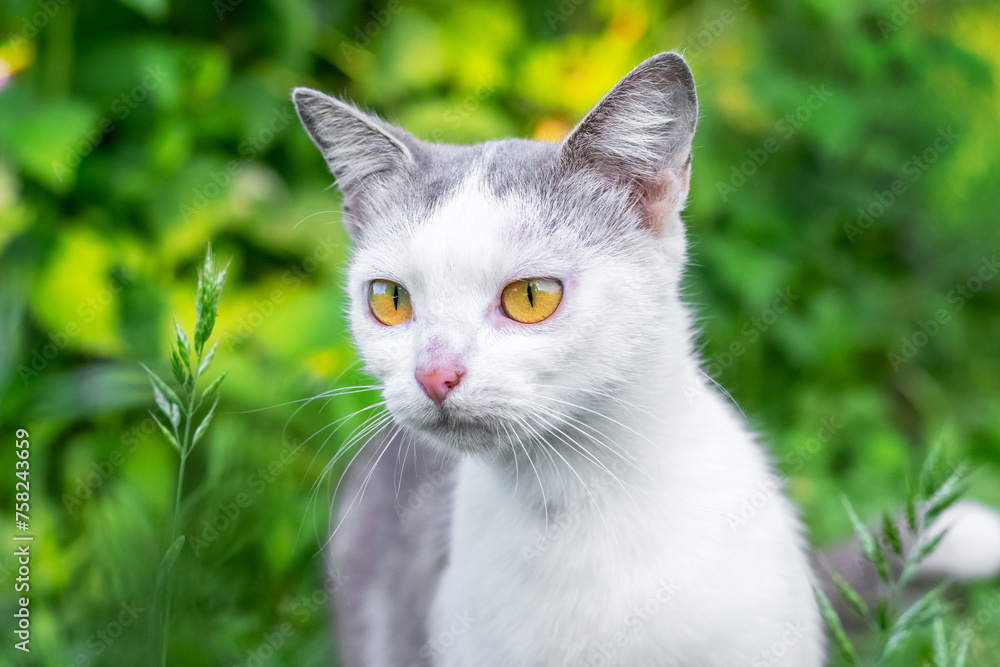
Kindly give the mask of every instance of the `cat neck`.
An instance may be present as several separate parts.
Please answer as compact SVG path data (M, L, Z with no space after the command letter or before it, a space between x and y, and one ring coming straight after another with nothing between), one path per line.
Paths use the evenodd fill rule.
M717 405L717 394L691 354L649 364L642 375L613 393L591 395L575 400L552 399L552 406L565 416L559 424L542 431L537 429L527 438L504 442L499 456L471 459L467 463L495 481L501 491L539 513L561 512L571 507L590 507L599 511L601 507L622 499L636 502L637 494L653 492L675 476L684 474L684 464L674 455L680 448L669 447L671 441L688 438Z

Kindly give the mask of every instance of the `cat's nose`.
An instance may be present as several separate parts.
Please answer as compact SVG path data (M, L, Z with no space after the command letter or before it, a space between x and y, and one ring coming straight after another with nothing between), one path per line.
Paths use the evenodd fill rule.
M417 368L415 372L415 378L429 397L440 405L454 388L458 386L465 373L465 369L460 367L432 367L430 368Z

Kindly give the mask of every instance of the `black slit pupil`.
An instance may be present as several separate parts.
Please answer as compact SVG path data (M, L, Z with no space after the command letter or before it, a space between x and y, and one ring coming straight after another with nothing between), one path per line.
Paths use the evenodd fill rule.
M399 296L399 286L395 285L393 288L393 298L394 310L398 310Z
M533 302L533 288L532 283L528 282L527 285L527 295L530 307L533 307L534 303Z

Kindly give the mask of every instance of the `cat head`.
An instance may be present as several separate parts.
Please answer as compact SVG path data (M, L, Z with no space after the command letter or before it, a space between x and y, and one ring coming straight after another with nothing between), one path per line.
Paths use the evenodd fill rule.
M560 144L511 139L461 146L428 143L348 104L310 89L297 88L292 96L302 124L323 155L343 195L343 219L355 244L347 280L353 336L368 371L380 381L387 406L397 423L447 451L496 452L497 448L521 449L538 436L566 427L620 394L652 368L669 368L670 360L686 356L690 331L678 291L687 247L680 216L689 188L692 140L698 116L693 76L681 57L664 52L643 62L610 90Z

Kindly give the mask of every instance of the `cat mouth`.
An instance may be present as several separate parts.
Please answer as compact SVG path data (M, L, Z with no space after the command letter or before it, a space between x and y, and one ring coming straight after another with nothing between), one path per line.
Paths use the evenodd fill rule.
M430 439L440 446L452 450L457 449L463 451L482 451L494 448L498 437L498 427L495 421L485 419L464 414L460 410L450 409L444 406L435 406L434 410L425 412L414 419L410 420L409 426L420 434Z
M484 421L463 415L458 411L441 406L436 409L433 415L428 415L427 419L421 422L420 427L436 431L487 431L487 425Z

